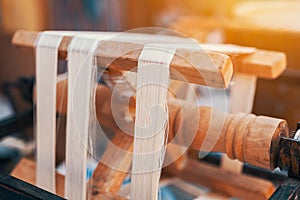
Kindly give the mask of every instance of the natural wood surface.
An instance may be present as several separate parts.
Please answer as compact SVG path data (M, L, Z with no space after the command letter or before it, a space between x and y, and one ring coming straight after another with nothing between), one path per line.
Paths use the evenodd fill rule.
M278 138L277 138L280 132L287 134L287 123L283 120L261 116L241 114L225 114L209 107L200 106L198 109L188 104L180 108L182 112L189 113L185 115L177 114L176 119L173 123L171 121L169 126L174 126L175 131L169 133L169 139L171 140L176 133L176 138L181 138L183 139L177 142L185 146L190 144L191 147L197 150L205 151L224 152L231 158L260 167L272 170L274 161L271 155L272 149ZM195 133L194 127L196 123L197 128ZM199 115L199 121L194 117ZM193 139L191 144L189 143L191 138Z
M28 159L24 158L23 158L15 168L11 174L13 176L31 184L35 185L36 181L36 166L34 162ZM126 200L126 198L121 197L114 194L109 193L109 192L102 191L100 192L90 193L89 196L94 200ZM64 193L64 176L59 174L56 174L56 194L62 197L63 197Z
M232 158L236 158L242 161L261 167L268 168L272 168L272 160L270 151L272 147L273 135L277 136L284 127L285 121L268 118L257 118L253 116L240 116L226 115L221 113L211 114L215 112L211 108L205 107L199 107L200 119L194 140L192 142L192 147L198 150L202 145L206 135L210 143L216 141L216 145L212 145L212 151L218 151L227 153ZM98 165L98 172L103 170L107 172L105 175L97 174L93 176L95 179L100 176L97 187L99 187L93 192L101 194L102 187L111 189L111 192L116 192L126 175L126 172L120 172L112 170L102 165ZM192 132L189 127L190 123L198 123L189 118L183 119L178 115L176 113L174 120L170 121L170 125L173 129L169 136L170 140L174 138L175 135L182 135L183 140L177 142L181 145L185 145L185 134ZM224 121L224 125L221 129L221 133L220 137L214 134L208 126L219 127ZM193 117L195 113L188 105L183 108L183 110L188 108L189 115ZM102 63L106 65L111 59L110 55L103 55L100 57L105 57L108 59ZM113 63L112 65L123 70L129 70L121 67L120 68L118 63ZM119 164L123 166L125 162L125 158L120 158L118 162L120 161L124 162ZM242 59L242 57L238 57L235 62L241 62L237 59ZM222 119L219 121L215 121L211 119ZM184 122L191 121L186 126ZM133 56L135 57L140 53L139 52ZM97 115L102 116L101 112ZM257 143L258 139L262 142ZM243 59L246 63L247 59ZM104 111L100 109L99 112ZM107 124L114 124L113 122ZM245 56L249 58L249 55ZM260 153L262 150L263 154ZM126 162L128 165L128 160Z
M275 191L274 187L271 182L248 176L243 174L237 175L234 173L223 170L215 166L212 166L189 158L184 168L172 174L184 180L197 184L211 188L213 190L217 191L239 198L247 200L257 199L258 200L264 200L271 196L271 194Z
M254 75L260 78L273 79L277 78L286 68L287 63L285 54L281 52L272 51L266 50L257 50L255 53L250 55L233 58L233 60L234 66L238 66L236 72L245 73L245 74Z
M178 77L174 71L178 72L186 78L190 83L194 83L202 85L206 85L214 87L225 88L228 86L233 72L231 60L227 55L218 53L199 50L183 48L177 48L176 53L172 60L170 65L171 71L171 78L182 80L182 77ZM144 44L136 42L137 43L110 39L111 40L101 41L96 52L98 63L101 67L113 66L121 70L132 70L136 71L137 63L140 54ZM14 35L12 41L14 45L25 47L34 48L34 44L39 32L17 31ZM66 60L68 47L72 39L72 36L65 36L63 39L59 48L59 57Z

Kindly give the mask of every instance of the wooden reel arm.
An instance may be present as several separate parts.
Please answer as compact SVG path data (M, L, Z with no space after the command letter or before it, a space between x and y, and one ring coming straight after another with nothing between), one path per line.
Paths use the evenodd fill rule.
M183 79L177 74L172 72L172 70L181 73L191 83L222 88L226 88L230 82L233 72L233 67L235 72L240 72L257 76L261 78L265 78L272 79L277 77L286 69L286 57L284 53L251 48L228 45L205 45L201 44L200 47L205 51L199 51L199 47L195 49L195 43L190 46L180 45L176 48L176 53L170 65L171 71L171 78L179 80ZM114 68L120 70L133 70L137 65L139 55L144 44L148 42L161 43L165 46L169 41L175 43L184 43L183 39L173 38L167 39L162 41L161 36L146 35L141 38L136 38L124 40L117 37L114 39L102 41L96 53L98 60L98 64L103 67ZM38 36L38 32L20 30L15 33L12 39L12 43L16 46L23 47L23 49L34 49L35 43ZM72 39L72 36L65 36L62 41L59 47L59 59L67 59L68 47ZM142 41L142 39L147 41Z
M170 75L171 79L180 80L184 77L188 82L203 85L220 88L225 88L229 85L233 72L233 67L232 62L229 56L218 52L204 51L198 48L195 49L195 43L192 47L188 46L176 48L176 52L170 64L171 71ZM97 60L98 67L105 69L105 67L128 71L131 70L136 71L139 56L146 42L156 43L159 41L162 46L167 44L161 42L160 36L155 37L151 35L144 34L145 41L149 37L148 41L144 42L140 40L130 37L122 39L122 33L119 39L118 35L108 40L101 40L95 53ZM12 43L17 46L23 47L25 49L34 49L36 40L38 37L38 32L20 30L15 33L12 39ZM64 36L60 44L58 55L60 59L67 59L69 45L73 38L72 33L68 36ZM179 72L182 76L177 76ZM245 64L249 64L247 61Z
M227 115L223 113L215 114L210 118L215 111L207 107L200 107L196 109L200 111L200 121L194 121L189 119L196 113L188 106L181 108L169 101L170 119L170 133L169 140L173 139L175 135L182 135L181 139L190 134L190 129L185 122L189 121L193 123L198 123L191 147L199 151L205 137L211 142L213 151L228 152L232 149L232 158L236 158L249 163L267 168L272 168L272 158L267 159L257 160L257 154L245 153L239 149L244 148L244 138L249 134L245 130L241 136L240 131L233 131L227 136L227 128L237 126L237 123L231 123L235 116ZM170 68L180 72L186 77L189 82L216 87L226 87L232 75L232 69L231 62L228 56L212 52L208 53L209 56L217 66L217 70L206 69L207 63L203 63L203 59L198 59L202 56L207 57L207 52L196 52L184 49L177 49L177 54L182 55L178 57L175 56L171 63ZM98 60L99 68L109 66L109 69L130 70L137 66L138 58L143 45L137 43L108 41L101 43L99 48L96 53ZM98 86L96 97L97 104L96 109L98 119L101 125L110 128L116 132L113 143L131 152L132 148L132 137L119 131L117 126L112 116L111 107L111 94L108 88L102 86ZM100 162L92 178L96 186L92 189L98 188L97 192L105 191L108 187L111 193L115 193L121 184L126 173L111 169L110 170ZM257 54L245 55L236 57L232 55L230 57L235 66L258 66L266 64L257 59ZM261 147L266 154L264 157L271 157L272 137L274 133L273 128L276 129L279 125L271 119L270 129L266 131L265 137L266 144ZM67 57L67 50L72 37L65 37L61 43L59 56L63 59ZM280 71L285 67L285 56L281 54L276 54L275 59L269 66L276 64L280 66ZM35 39L26 44L27 35L25 38L25 43L18 43L21 35L16 34L14 37L14 44L33 48L33 43ZM210 131L207 123L211 121L211 127L220 127L220 122L212 120L216 117L225 119L221 123L225 123L218 132ZM197 73L194 68L195 64L204 76L206 80ZM179 113L185 109L189 114L182 118ZM61 98L66 98L63 92L61 97L58 95L57 102L60 103ZM114 157L108 150L104 152L109 158ZM129 162L131 158L126 158L126 168L130 168ZM238 140L232 144L227 145L227 140ZM182 145L186 145L185 140L178 140L177 142ZM180 79L180 78L171 72L171 78ZM61 112L63 113L67 106L63 104ZM186 61L191 59L194 65ZM37 34L33 34L32 38L36 38ZM128 49L135 49L128 53ZM247 141L245 144L253 144ZM221 133L218 138L217 133ZM123 138L121 142L118 138ZM123 144L126 139L127 144ZM134 109L135 105L130 106ZM242 121L247 120L243 117Z

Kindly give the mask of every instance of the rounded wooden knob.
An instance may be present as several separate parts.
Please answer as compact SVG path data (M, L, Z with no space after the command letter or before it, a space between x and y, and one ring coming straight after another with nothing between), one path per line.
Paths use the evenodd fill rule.
M226 145L225 152L230 158L235 159L260 167L268 169L274 169L274 158L272 158L272 152L273 146L278 138L280 133L284 134L288 132L287 126L287 122L285 120L279 119L263 116L247 115L243 114L239 114L233 116L226 135Z

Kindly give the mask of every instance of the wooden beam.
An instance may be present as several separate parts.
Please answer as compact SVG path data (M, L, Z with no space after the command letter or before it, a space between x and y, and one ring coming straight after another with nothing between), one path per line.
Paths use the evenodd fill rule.
M209 52L207 51L183 48L177 48L176 53L172 60L170 65L171 71L171 78L181 80L183 75L188 82L203 85L221 88L226 88L231 80L233 69L231 59L226 55L214 52ZM105 67L112 66L122 70L134 70L136 71L138 59L144 44L135 42L115 41L113 39L101 41L97 50L96 55L98 59L98 65L105 68ZM18 31L14 35L12 41L14 45L25 47L33 49L35 41L38 36L38 32ZM65 36L63 39L59 48L59 57L66 60L67 56L68 47L72 39L72 36ZM177 76L179 71L181 76Z

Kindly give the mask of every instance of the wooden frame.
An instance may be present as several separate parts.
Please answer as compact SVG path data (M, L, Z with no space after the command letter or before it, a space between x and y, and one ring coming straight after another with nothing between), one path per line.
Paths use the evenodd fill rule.
M174 57L171 63L171 68L184 74L189 82L216 87L226 87L231 79L232 71L231 59L236 67L241 66L239 70L243 71L247 66L258 67L262 67L263 70L258 71L256 75L261 76L267 76L271 77L278 76L285 67L285 55L279 52L272 52L259 50L249 55L228 55L212 52L196 51L192 49L182 48L178 48L177 53L184 56L184 60L182 57ZM109 68L121 70L131 70L137 65L138 57L144 44L118 41L103 41L95 54L102 59L98 59L98 64L102 67L110 66ZM121 185L129 170L131 157L121 157L114 162L120 165L125 165L125 172L112 169L100 163L99 164L93 176L93 186L90 190L94 199L100 199L99 196L107 198L122 199L121 197L115 196ZM34 42L38 34L34 32L21 31L16 33L12 41L16 45L34 48ZM112 141L120 146L123 146L129 153L132 149L132 139L128 136L124 137L124 133L117 131ZM68 46L72 38L71 36L65 36L59 48L60 51L59 56L64 59L67 57L67 52ZM34 165L22 162L14 171L13 175L21 177L23 173L20 168L31 168L31 172L34 173ZM208 53L210 59L218 66L216 71L206 67L199 58L206 57ZM192 144L197 149L201 143L201 131L205 131L206 127L200 127L198 137L196 137L196 142ZM189 167L186 165L181 165L179 172L184 179L186 170ZM114 155L115 152L111 152L108 148L104 155L108 157L114 156L118 157L120 155ZM201 71L209 81L207 82L201 77L195 74L197 70ZM267 55L272 59L267 62L261 60L261 55ZM252 196L258 198L267 196L263 191L256 195ZM220 142L220 147L216 147L216 150L227 151ZM185 162L192 163L193 166L200 167L188 158L188 160L182 160ZM238 152L238 158L244 160L245 158L242 152ZM231 130L230 137L237 137L234 130ZM260 164L267 167L269 164L268 158L266 163ZM175 79L179 79L174 73L170 76ZM60 183L64 181L62 177L57 177ZM271 143L270 138L266 136L267 143ZM245 142L253 143L251 138ZM250 160L253 159L250 152ZM240 116L237 118L242 118L246 116ZM56 188L62 188L60 185ZM194 66L198 69L195 71ZM171 127L175 127L174 123ZM29 171L25 172L29 175ZM57 193L62 194L58 190ZM128 49L133 50L128 52ZM184 129L183 131L190 132ZM126 139L126 144L123 140ZM233 190L234 193L238 190ZM266 157L270 156L266 154Z

